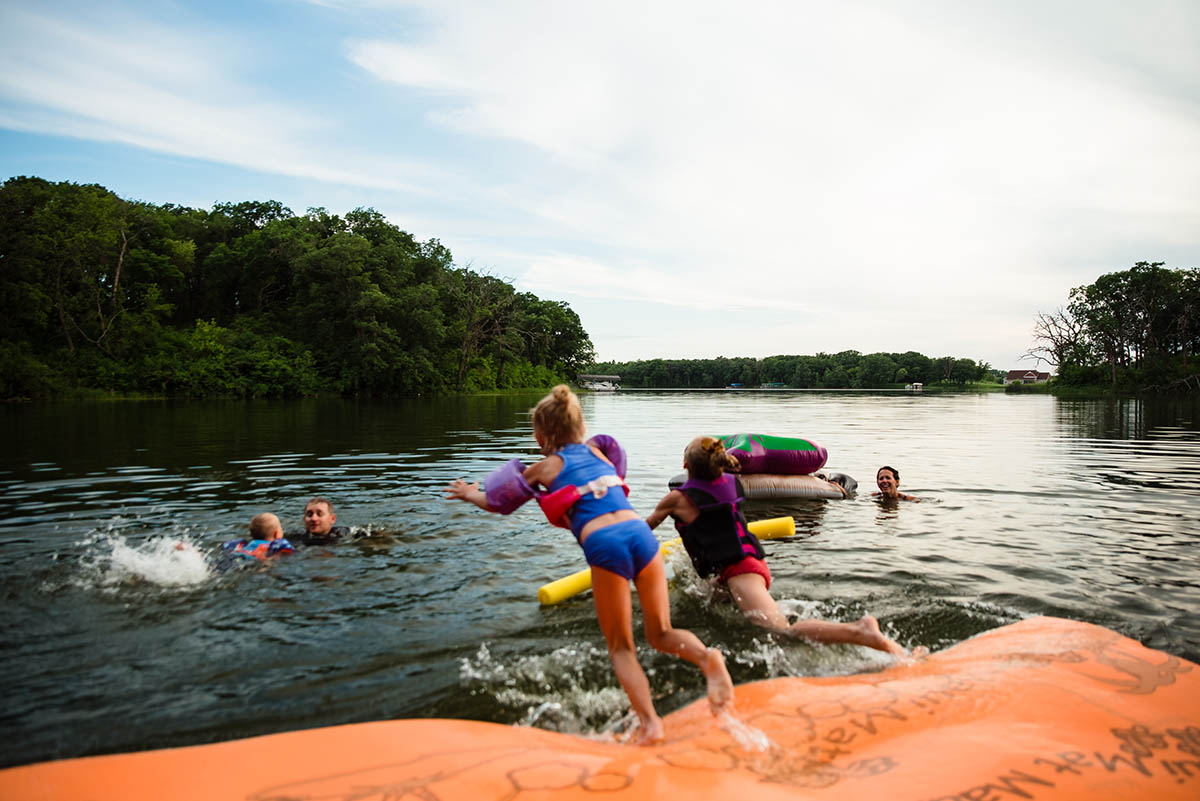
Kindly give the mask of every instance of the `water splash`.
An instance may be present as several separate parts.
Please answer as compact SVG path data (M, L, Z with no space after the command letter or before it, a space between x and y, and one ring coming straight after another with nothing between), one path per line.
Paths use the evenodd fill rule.
M587 734L618 729L628 709L628 701L623 691L614 683L606 650L590 643L561 646L548 654L516 655L505 660L493 655L486 644L481 645L473 657L462 659L459 679L471 688L471 694L486 694L503 707L519 712L519 724L568 733Z
M193 588L203 584L214 574L206 554L186 535L159 535L140 542L132 542L122 534L110 529L86 539L79 545L84 549L79 562L82 568L74 583L84 589L97 588L112 592L129 585L149 585L168 589Z
M739 747L746 751L761 752L767 752L778 747L764 732L736 718L728 711L722 711L718 717L718 724L722 730L730 734L737 743Z

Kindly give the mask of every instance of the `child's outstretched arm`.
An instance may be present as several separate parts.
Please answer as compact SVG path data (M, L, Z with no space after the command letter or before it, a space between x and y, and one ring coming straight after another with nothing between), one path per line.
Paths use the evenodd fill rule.
M686 498L683 494L676 490L672 490L660 500L653 512L644 520L650 528L654 529L669 516L671 516L675 511L680 498Z
M457 478L453 483L446 488L444 498L449 499L455 499L465 501L473 504L486 511L493 512L487 502L486 494L480 490L478 482L471 484Z
M518 459L511 460L489 475L485 482L488 491L480 490L478 482L469 484L459 478L446 488L444 498L452 500L456 499L472 503L485 511L506 515L510 514L537 494L531 487L537 485L548 487L564 466L561 457L552 455L526 468Z

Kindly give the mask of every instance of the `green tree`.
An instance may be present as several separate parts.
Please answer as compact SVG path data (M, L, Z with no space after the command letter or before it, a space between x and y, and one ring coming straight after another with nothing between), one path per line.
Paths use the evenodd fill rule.
M125 201L101 187L14 177L0 185L0 351L8 364L4 396L36 396L76 386L183 394L285 395L330 390L359 394L408 394L440 391L466 382L459 370L466 336L466 367L478 373L472 384L516 387L533 380L539 387L594 360L591 341L569 305L520 294L497 278L482 283L500 301L480 309L464 302L463 281L449 251L435 239L420 243L372 209L358 208L341 217L315 207L299 218L276 200L217 204L208 212L168 204L160 206Z
M895 362L887 354L877 353L865 356L860 363L858 377L858 386L865 388L879 388L886 387L894 383L898 368Z
M852 378L848 370L840 364L836 364L825 371L822 381L823 386L827 388L848 388L851 386Z
M1088 348L1106 364L1110 382L1116 386L1123 378L1134 384L1169 382L1173 378L1185 378L1190 368L1189 356L1196 351L1196 271L1167 270L1161 262L1137 262L1131 269L1103 275L1092 284L1071 289L1069 312L1082 326ZM1086 375L1081 371L1073 371L1072 375Z

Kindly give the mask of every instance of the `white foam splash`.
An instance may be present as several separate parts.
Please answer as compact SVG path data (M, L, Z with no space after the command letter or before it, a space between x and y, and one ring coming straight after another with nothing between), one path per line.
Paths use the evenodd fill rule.
M724 711L717 717L721 729L730 734L742 749L748 751L767 752L776 746L764 732L736 718L729 711Z
M620 687L613 682L606 650L593 643L584 643L559 647L548 654L523 655L506 662L492 654L486 644L482 644L472 658L461 660L460 680L471 687L472 694L489 694L502 706L515 710L524 710L517 724L579 734L611 729L627 711L628 701Z
M144 583L164 588L189 588L202 584L212 576L212 568L205 554L185 536L156 536L141 542L131 543L121 534L110 531L96 535L83 543L85 550L82 560L84 570L79 583L111 590L132 583Z

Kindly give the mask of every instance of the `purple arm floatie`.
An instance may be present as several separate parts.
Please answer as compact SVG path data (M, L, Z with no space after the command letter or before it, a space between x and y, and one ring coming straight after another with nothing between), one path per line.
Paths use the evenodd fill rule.
M522 475L526 467L519 459L512 459L494 471L485 479L484 486L488 507L495 512L506 515L510 514L526 502L535 496L535 492Z
M484 490L488 507L491 511L506 515L511 514L530 499L544 495L530 486L523 476L526 466L519 459L512 459L491 473L484 481ZM624 479L627 463L625 451L611 435L597 435L588 440L588 444L600 450L613 465L618 476ZM572 497L577 500L579 494L575 492ZM551 517L551 522L560 524Z
M626 474L627 461L625 452L621 445L611 435L601 434L588 439L587 444L595 447L600 450L613 465L619 477L624 478Z

